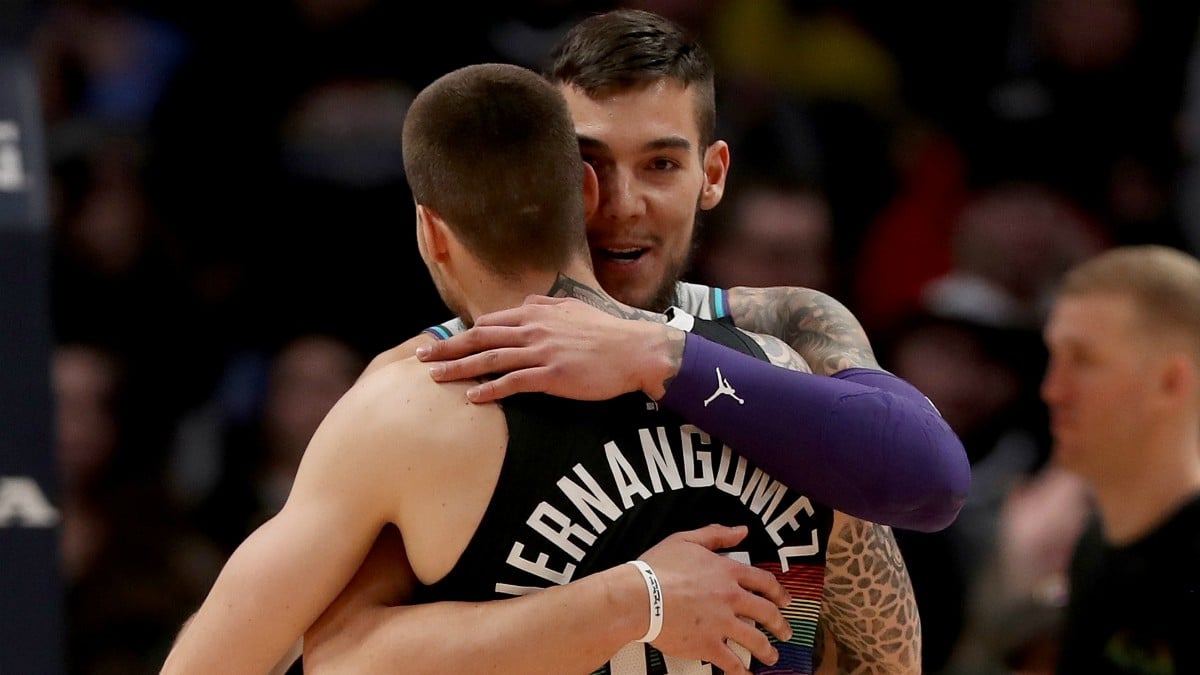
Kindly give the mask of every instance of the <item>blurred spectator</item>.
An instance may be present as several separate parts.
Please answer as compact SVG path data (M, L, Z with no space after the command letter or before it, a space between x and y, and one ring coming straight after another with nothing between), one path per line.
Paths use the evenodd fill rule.
M908 565L923 623L923 664L927 673L945 672L962 636L963 624L970 611L970 594L991 555L1004 498L1013 485L1038 468L1045 461L1046 447L1041 417L1036 414L1036 376L1044 359L1036 331L1002 327L953 316L943 316L927 310L910 314L890 332L880 336L878 347L882 365L923 390L962 440L971 462L972 488L961 514L949 528L933 534L896 530L896 538Z
M1014 475L1004 491L993 492L1000 500L993 529L995 537L983 551L982 565L977 569L969 589L968 614L962 636L954 654L952 672L964 675L1004 675L1011 672L1026 675L1055 675L1069 587L1068 570L1072 550L1091 512L1092 503L1084 481L1053 464L1047 464L1024 476Z
M885 330L910 311L924 307L944 315L959 315L981 323L1037 329L1043 316L1047 297L1068 265L1088 257L1110 244L1106 232L1076 203L1047 185L1024 181L1008 181L971 187L966 180L959 150L943 138L926 148L932 156L911 190L903 193L873 226L863 246L855 280L855 302L863 308L864 325Z
M108 533L109 525L95 508L115 478L112 473L122 430L118 415L123 376L118 359L101 348L77 344L59 346L53 354L52 381L56 404L55 423L57 459L64 489L62 547L64 573L70 582L77 579L92 565Z
M910 154L898 168L900 185L890 202L876 213L859 243L853 266L855 272L848 298L869 333L890 329L909 313L920 308L922 291L926 284L952 269L951 241L956 219L970 197L966 174L968 160L954 140L946 134L932 132L919 139L910 139Z
M69 123L89 125L100 124L130 131L142 129L149 123L164 89L185 57L190 44L184 32L171 23L115 0L52 0L44 18L34 36L34 49L38 65L43 115L49 126Z
M719 115L732 148L734 176L744 167L765 171L782 165L821 185L837 226L833 241L833 259L839 268L848 268L856 254L862 232L896 187L889 147L906 111L900 96L899 69L893 54L859 23L857 12L841 3L822 1L763 0L756 2L719 1L707 4L711 9L704 28L718 72ZM765 125L776 129L759 149L753 147L757 130Z
M733 79L750 79L769 83L773 88L800 94L804 97L826 101L852 102L881 117L893 115L899 102L898 68L892 53L859 24L856 13L836 2L821 1L791 2L787 0L762 0L758 2L716 2L710 19L710 42L713 55L725 77Z
M140 437L133 450L147 452L141 459L148 468L159 465L158 444L166 439L174 416L204 391L208 351L195 340L197 330L186 282L179 268L179 253L171 231L148 201L144 183L144 144L134 135L106 132L82 135L73 145L58 148L62 155L54 158L51 312L55 334L59 341L80 341L104 345L125 362L127 392L144 415L134 432ZM178 359L179 353L189 353L189 359Z
M223 560L212 546L183 525L157 481L132 465L128 448L132 418L128 405L124 365L119 357L101 347L77 343L57 346L53 356L52 385L55 397L57 452L63 483L62 555L67 595L67 661L70 672L94 675L156 673L177 629L190 608L201 600Z
M1115 243L1180 243L1179 227L1171 215L1169 193L1179 160L1173 125L1182 102L1185 55L1194 41L1199 7L1194 3L1154 3L1137 0L1029 0L1015 4L1003 53L997 53L995 73L981 72L987 87L975 114L960 121L964 143L982 180L1028 179L1048 184L1096 215Z
M979 602L974 595L987 574L1015 574L1004 561L994 561L999 545L1009 546L1021 560L1042 561L1047 557L1013 543L1000 543L1014 525L1005 518L1013 491L1041 469L1047 456L1043 417L1035 386L1045 359L1037 336L1051 295L1067 267L1102 250L1107 243L1101 231L1071 202L1046 186L1022 182L989 185L967 195L944 242L950 255L948 270L926 282L906 304L913 308L886 331L888 367L924 390L963 440L972 464L972 491L956 522L938 534L897 532L897 540L908 561L919 606L926 617L925 664L929 672L953 671L964 649L985 649L988 658L1000 659L996 625L1008 625L1008 593L1028 598L1006 578L985 583L993 594ZM997 610L995 615L975 616L980 605ZM886 276L877 276L877 284L886 286ZM962 627L970 618L972 627L964 633ZM1067 514L1065 528L1074 522Z
M695 276L705 283L720 287L743 286L761 287L778 286L802 286L833 294L838 277L833 251L833 223L829 205L820 191L804 183L762 175L735 174L730 179L721 208L714 213L704 233L695 268Z
M484 38L486 15L443 3L417 5L369 0L280 0L240 6L234 22L222 13L207 13L192 22L196 45L167 90L155 118L151 138L151 195L178 237L185 256L183 262L204 316L201 337L225 359L244 349L265 349L315 324L350 341L361 351L375 353L441 319L444 311L413 245L413 206L403 177L397 133L412 92L453 67L496 58ZM404 310L388 313L374 311L402 297ZM270 36L271 49L263 49L264 36Z
M1181 105L1178 127L1178 139L1181 157L1180 177L1174 191L1174 211L1180 219L1184 237L1182 248L1195 252L1200 251L1200 40L1194 40L1186 64L1184 99Z
M952 267L947 273L927 284L922 291L922 303L940 313L965 315L978 322L1032 329L1040 327L1051 295L1066 268L1101 251L1109 243L1103 231L1068 199L1041 185L1026 183L1007 183L988 187L975 193L958 216L951 237Z
M616 3L610 0L521 0L517 2L497 3L493 6L475 7L472 11L483 12L487 17L488 26L486 33L488 44L499 61L521 65L536 71L541 70L552 47L570 27L590 15L611 9Z
M1072 269L1065 278L1046 325L1045 336L1050 358L1041 392L1049 411L1055 463L1086 481L1097 507L1072 552L1069 573L1069 596L1057 670L1064 673L1200 673L1200 513L1200 260L1176 249L1160 246L1119 246Z
M276 352L263 369L249 359L232 364L250 371L232 374L231 382L250 389L231 389L225 402L217 400L184 421L173 465L172 484L183 503L193 505L200 529L215 540L227 554L284 504L303 451L317 427L334 403L348 390L366 364L362 355L342 340L323 334L304 334L291 339Z

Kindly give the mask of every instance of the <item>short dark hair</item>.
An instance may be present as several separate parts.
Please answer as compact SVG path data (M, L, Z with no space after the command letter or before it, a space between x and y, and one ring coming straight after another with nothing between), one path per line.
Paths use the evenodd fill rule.
M576 87L592 98L608 92L641 86L665 78L693 89L701 152L715 138L715 70L711 58L696 38L679 25L662 16L642 10L618 9L589 17L573 26L552 50L543 74L553 83Z
M509 64L478 64L451 71L424 88L413 101L405 117L402 142L406 176L416 202L438 213L482 262L497 273L512 274L531 269L559 269L575 256L587 254L582 184L584 169L569 112L559 91L532 70Z

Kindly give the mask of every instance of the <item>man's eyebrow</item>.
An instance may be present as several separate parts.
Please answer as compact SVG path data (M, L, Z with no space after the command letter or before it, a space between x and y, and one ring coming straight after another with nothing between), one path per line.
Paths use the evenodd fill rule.
M691 142L685 137L674 135L654 139L643 145L643 151L666 150L690 150L692 146ZM606 152L610 150L608 144L599 139L578 133L577 140L581 149Z
M588 136L580 134L577 134L577 140L580 147L582 149L597 151L608 151L608 145L601 140Z
M645 144L643 149L650 150L669 150L674 149L689 150L693 147L691 143L687 138L677 135L663 137L657 138Z

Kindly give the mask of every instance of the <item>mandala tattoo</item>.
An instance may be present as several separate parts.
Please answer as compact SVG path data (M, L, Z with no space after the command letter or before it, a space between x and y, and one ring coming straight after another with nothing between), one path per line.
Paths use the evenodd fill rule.
M899 666L915 673L920 672L921 627L919 614L906 567L890 528L839 514L829 541L821 622L837 639L838 673L894 673Z

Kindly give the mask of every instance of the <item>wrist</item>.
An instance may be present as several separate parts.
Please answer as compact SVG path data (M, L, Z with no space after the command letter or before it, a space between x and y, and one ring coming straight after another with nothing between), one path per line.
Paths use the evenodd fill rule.
M643 573L630 563L616 565L596 577L605 579L607 606L607 611L598 615L609 618L608 630L615 649L646 636L650 626L647 585Z
M657 576L648 564L640 560L632 560L625 564L637 569L642 577L647 594L647 606L648 626L646 631L636 641L647 643L653 642L661 633L663 622L663 596L661 587Z
M678 373L682 360L686 338L686 331L664 324L652 322L640 322L644 324L646 333L643 339L641 352L645 359L637 371L639 382L638 389L654 400L660 400L665 394L668 386Z

